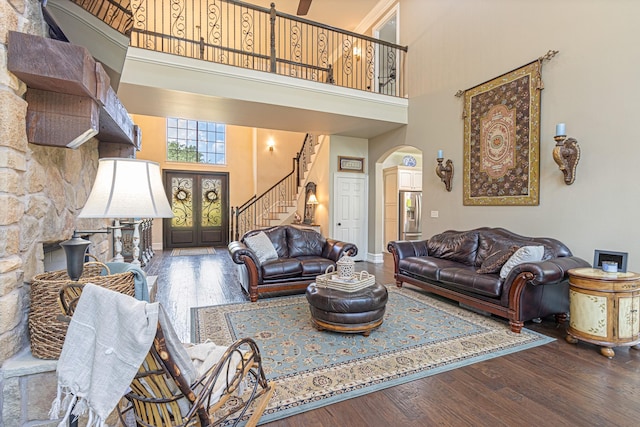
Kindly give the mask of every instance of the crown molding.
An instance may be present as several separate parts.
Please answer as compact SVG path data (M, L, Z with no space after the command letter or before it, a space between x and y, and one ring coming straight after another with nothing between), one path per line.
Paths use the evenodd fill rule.
M363 19L360 23L355 29L354 32L364 34L365 31L373 26L373 24L385 14L398 0L380 0L376 5Z

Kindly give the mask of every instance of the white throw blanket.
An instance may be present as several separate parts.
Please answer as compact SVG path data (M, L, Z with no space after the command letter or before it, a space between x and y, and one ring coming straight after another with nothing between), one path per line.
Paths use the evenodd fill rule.
M104 427L106 419L126 393L134 377L152 345L159 322L163 331L167 350L188 384L193 382L217 363L227 348L209 342L185 348L179 339L164 309L157 303L149 303L91 284L86 284L70 323L57 368L58 382L58 392L50 412L50 419L59 419L61 410L65 413L58 427L64 427L71 415L83 415L88 411L87 427ZM211 401L216 402L225 389L227 378L222 374L215 384ZM190 406L184 397L178 402L184 415ZM231 359L234 366L241 362L241 356L236 352ZM235 368L228 371L229 381L233 376Z
M106 419L126 392L139 367L150 349L157 329L159 308L159 303L149 303L88 283L83 289L82 295L70 323L57 367L58 383L58 395L52 406L50 414L52 419L58 418L62 409L65 415L58 426L63 427L71 414L82 415L88 410L88 417L87 427L96 426L105 426Z

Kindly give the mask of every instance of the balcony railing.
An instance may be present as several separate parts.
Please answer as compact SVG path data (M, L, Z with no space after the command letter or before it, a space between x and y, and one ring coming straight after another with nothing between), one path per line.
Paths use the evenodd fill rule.
M270 9L232 0L132 0L127 2L132 15L132 24L130 30L131 46L245 68L284 75L356 89L400 97L406 96L404 65L407 48L380 40L324 25L295 16L278 12L273 4Z

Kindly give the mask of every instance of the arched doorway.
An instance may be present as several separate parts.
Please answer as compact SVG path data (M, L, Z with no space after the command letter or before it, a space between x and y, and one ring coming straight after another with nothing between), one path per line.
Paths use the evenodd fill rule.
M424 195L422 191L423 160L422 151L412 146L398 146L388 151L381 156L376 163L376 205L380 213L381 221L380 227L376 227L375 238L380 244L384 253L387 249L387 242L393 240L420 240L424 229L422 206L422 199Z

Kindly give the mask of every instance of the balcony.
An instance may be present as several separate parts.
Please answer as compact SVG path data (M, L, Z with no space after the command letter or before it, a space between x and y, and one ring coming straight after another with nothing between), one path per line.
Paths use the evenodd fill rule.
M186 116L199 119L223 121L232 124L304 132L308 131L369 138L407 123L407 104L404 72L406 48L354 33L337 29L276 11L275 7L265 8L232 0L204 2L145 0L74 1L50 0L47 7L71 42L84 45L106 66L112 80L116 82L118 95L130 113L158 116Z

